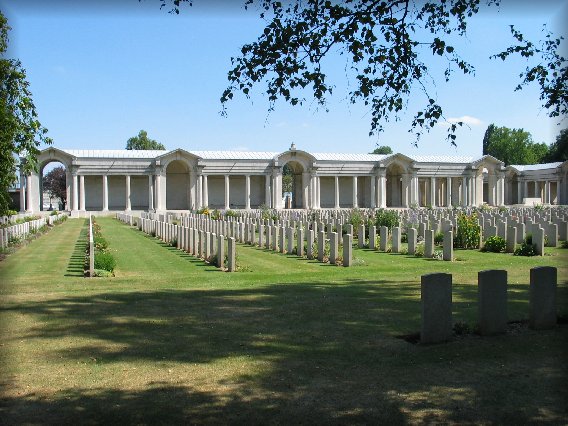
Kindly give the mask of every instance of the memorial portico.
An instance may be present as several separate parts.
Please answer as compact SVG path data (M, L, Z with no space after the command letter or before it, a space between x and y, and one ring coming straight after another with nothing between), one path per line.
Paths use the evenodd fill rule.
M66 169L68 199L67 205L71 212L133 210L152 211L193 210L205 207L221 209L255 209L263 205L276 209L285 209L284 196L290 197L290 207L299 209L340 208L404 208L414 206L448 207L454 205L464 206L522 204L525 198L538 199L543 203L558 204L567 202L567 162L532 166L507 166L493 157L422 156L358 154L310 153L292 147L283 152L188 151L181 149L166 151L92 150L63 150L52 147L42 151L38 159L41 171L48 162L60 161ZM41 180L38 172L20 178L25 188L20 193L21 204L27 212L40 211ZM287 192L283 194L283 173L289 173Z

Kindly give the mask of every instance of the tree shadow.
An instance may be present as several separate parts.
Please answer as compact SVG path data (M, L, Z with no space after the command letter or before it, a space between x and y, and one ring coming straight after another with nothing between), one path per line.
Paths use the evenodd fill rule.
M88 242L88 220L85 220L84 224L75 243L74 248L69 260L66 270L65 276L72 277L85 277L85 270L86 254Z
M35 325L21 337L49 347L43 355L54 360L68 360L70 365L91 359L104 364L172 362L190 368L241 359L263 362L268 366L260 371L243 370L234 376L231 391L195 389L191 382L180 385L154 383L145 390L112 389L74 389L59 393L50 399L32 395L4 397L0 410L7 423L68 423L87 419L93 423L317 423L363 423L470 422L523 423L541 418L543 410L558 419L566 415L563 411L565 367L559 356L566 347L567 327L560 327L553 331L488 339L478 337L432 346L411 345L394 337L418 331L420 322L419 286L387 281L346 280L336 284L319 284L300 282L233 289L125 292L108 292L87 296L72 296L43 301L26 301L4 305L2 311L30 318ZM537 379L542 390L531 402L520 408L514 403L503 402L503 396L513 387L517 394L531 387ZM474 290L456 283L460 296L453 307L460 310L475 303ZM64 337L83 343L67 348L52 344ZM531 339L531 351L526 351L527 339ZM229 385L220 380L217 384L220 389ZM511 302L524 304L523 296Z

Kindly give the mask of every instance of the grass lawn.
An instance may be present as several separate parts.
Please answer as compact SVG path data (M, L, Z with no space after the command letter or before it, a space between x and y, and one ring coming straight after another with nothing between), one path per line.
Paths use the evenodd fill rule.
M507 269L509 276L509 320L527 320L529 268L545 264L559 267L558 314L568 317L568 250L546 248L546 256L532 258L456 250L457 262L446 262L354 249L354 256L364 261L361 266L343 268L240 245L237 249L242 272L225 273L111 218L97 219L118 260L115 278L81 278L86 226L83 219L69 220L0 262L0 424L118 423L157 424L188 423L397 423L480 423L519 424L542 422L565 425L568 421L568 368L568 325L562 324L550 331L530 331L524 323L511 324L508 335L482 338L472 334L441 345L415 345L398 337L420 331L420 275L432 272L452 272L454 321L475 325L477 271L487 269Z

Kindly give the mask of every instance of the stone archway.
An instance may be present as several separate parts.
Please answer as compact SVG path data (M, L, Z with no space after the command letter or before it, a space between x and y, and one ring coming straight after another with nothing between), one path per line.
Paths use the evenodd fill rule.
M189 210L189 199L188 195L189 191L189 167L183 160L173 160L167 164L166 169L166 210Z
M386 169L386 203L387 207L403 207L404 203L403 184L402 180L405 170L401 164L395 162L389 165Z
M299 161L291 160L284 164L282 171L282 196L285 200L284 204L284 208L293 208L291 209L303 208L304 203L303 184L303 173L305 172L304 167ZM290 200L287 204L286 200Z
M70 194L71 182L67 166L59 159L51 158L41 163L39 169L39 211L62 210L70 210L69 204L72 194Z

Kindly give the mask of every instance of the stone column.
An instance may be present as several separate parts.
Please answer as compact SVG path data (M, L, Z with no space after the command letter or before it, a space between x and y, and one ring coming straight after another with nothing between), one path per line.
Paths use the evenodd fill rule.
M204 174L202 178L203 189L202 191L203 199L202 203L204 207L207 207L208 205L208 176Z
M71 211L72 209L72 175L70 170L66 170L66 210ZM30 203L30 200L28 196L28 203ZM43 199L42 202L43 204Z
M334 189L335 189L334 194L335 205L335 209L337 209L340 207L339 198L339 177L337 176L335 176L334 180L335 184Z
M370 208L376 208L377 205L376 200L376 178L373 174L370 177L370 187L371 185L370 191L371 197L370 204Z
M149 196L148 201L149 202L148 207L150 211L155 209L154 208L154 188L153 175L152 174L148 175L148 192Z
M230 208L230 180L229 175L225 175L224 178L224 209L227 210Z
M86 206L85 193L85 176L80 174L79 179L79 190L80 196L79 194L80 202L80 208L81 212L86 210L85 204Z
M501 207L504 203L504 175L502 172L498 172L497 175L497 189L496 193L497 193L496 205Z
M379 207L381 208L385 208L386 206L386 198L387 200L386 193L386 173L383 173L379 175L379 200L380 198Z
M155 189L156 197L155 208L160 211L165 210L167 206L166 199L166 191L167 189L166 184L167 184L166 180L166 176L162 175L161 170L157 170L155 176Z
M126 175L126 211L130 211L131 209L131 180L130 175Z
M462 206L467 206L467 184L466 186L467 179L464 175L462 178L462 184L461 188Z
M550 181L545 181L544 188L544 198L543 202L546 203L550 203Z
M108 177L105 173L105 175L102 175L103 181L103 211L108 211ZM75 202L74 200L74 205L74 209L76 209ZM75 176L74 179L75 181Z
M418 177L417 175L414 171L411 175L410 192L410 206L414 205L418 205L418 193L419 195L418 186Z
M358 185L357 176L353 176L353 208L357 208L358 206Z
M76 174L72 174L72 209L73 211L77 211L79 207L78 206L78 177Z
M20 210L18 210L22 213L25 212L26 208L25 203L26 205L26 192L25 183L24 183L26 178L24 174L20 172L20 178L19 182L20 190Z
M308 209L309 207L309 173L303 171L302 176L302 208L304 209Z
M538 186L538 181L534 181L534 197L537 198L541 198L540 193Z
M245 208L246 210L250 210L250 175L245 175Z
M436 205L436 179L435 177L431 177L430 180L430 205L433 207L437 206Z
M446 205L447 207L451 207L452 205L452 179L451 177L447 177L446 180Z
M316 193L317 207L315 208L321 208L321 202L320 181L320 177L318 176L316 176Z
M520 181L517 181L517 204L521 204L522 200L522 194L521 189L522 191L522 186Z
M270 175L265 175L265 202L266 206L270 208L272 205L271 200L270 181Z
M524 181L523 186L523 198L527 198L530 197L528 189L528 181ZM520 202L518 203L522 203L522 199L518 201Z

